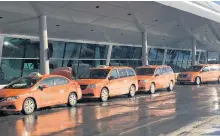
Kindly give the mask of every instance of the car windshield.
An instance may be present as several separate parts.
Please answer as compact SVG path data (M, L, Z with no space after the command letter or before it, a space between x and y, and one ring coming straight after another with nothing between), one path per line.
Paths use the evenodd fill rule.
M110 70L108 69L91 69L86 73L84 74L79 77L81 79L106 79L108 74Z
M186 71L191 72L199 72L202 68L204 66L191 66L187 69L186 70Z
M137 75L153 75L154 74L155 68L137 68L136 71Z
M8 85L3 88L10 89L24 89L29 88L35 85L40 79L41 78L35 77L23 77L18 79L14 81L13 81Z

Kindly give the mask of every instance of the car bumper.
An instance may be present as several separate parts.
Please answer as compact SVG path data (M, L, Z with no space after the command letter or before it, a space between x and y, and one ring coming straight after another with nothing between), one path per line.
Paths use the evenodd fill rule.
M100 96L100 91L97 90L99 89L93 88L89 89L91 88L83 90L82 91L82 98L99 98Z
M139 83L138 86L138 91L148 91L150 87L150 83Z
M4 102L0 102L0 111L13 111L11 112L21 111L22 109L22 104L18 104L20 103L16 101L2 101Z
M193 83L195 81L192 79L177 79L177 82L182 82L189 83Z

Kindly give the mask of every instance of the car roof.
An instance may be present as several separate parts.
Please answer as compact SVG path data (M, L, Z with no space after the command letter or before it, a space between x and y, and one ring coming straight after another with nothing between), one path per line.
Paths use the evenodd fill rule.
M156 68L154 69L161 67L159 68L164 67L170 67L166 65L148 65L144 66L136 67L138 68Z
M97 66L99 67L89 68L92 69L110 69L108 70L115 69L134 69L132 67L124 66L99 66L101 67Z
M216 66L220 64L197 64L195 65L191 65L194 66Z

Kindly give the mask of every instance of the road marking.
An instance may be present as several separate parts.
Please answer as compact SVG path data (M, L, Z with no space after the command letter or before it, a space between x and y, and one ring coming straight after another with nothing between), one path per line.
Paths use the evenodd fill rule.
M168 118L164 118L151 122L144 125L140 126L134 128L123 132L118 135L123 135L136 130L147 126L161 121L174 118L175 117L166 117Z

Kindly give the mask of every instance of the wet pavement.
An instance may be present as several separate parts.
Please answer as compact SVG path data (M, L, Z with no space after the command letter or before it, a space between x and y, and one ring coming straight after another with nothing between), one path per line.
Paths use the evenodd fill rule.
M26 115L16 114L4 116L5 115L0 115L0 136L18 136L41 135L50 136L48 135L57 136L97 136L95 135L108 136L123 135L130 136L147 135L151 136L158 135L167 134L180 128L202 117L214 115L219 115L219 108L220 86L216 83L211 83L209 84L204 84L199 86L191 85L177 85L172 92L168 92L165 90L158 91L156 94L152 95L145 93L138 94L133 98L129 98L126 96L116 97L111 99L105 103L98 102L97 100L94 102L90 100L88 101L81 101L76 108L69 108L65 106L60 106L41 109L36 112L32 115Z

